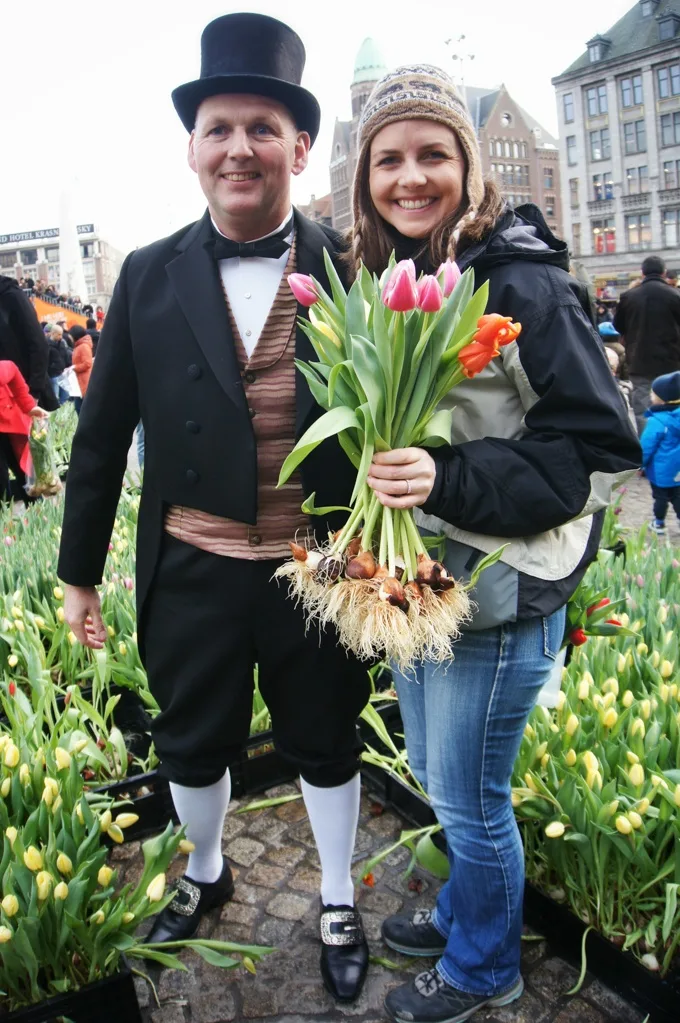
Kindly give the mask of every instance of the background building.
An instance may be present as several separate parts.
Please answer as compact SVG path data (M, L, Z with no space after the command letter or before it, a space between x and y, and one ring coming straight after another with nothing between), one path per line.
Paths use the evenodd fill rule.
M593 278L599 294L615 298L638 274L645 252L659 254L672 267L680 262L678 248L680 218L680 0L639 0L611 29L589 40L586 51L563 73L553 80L557 98L561 145L562 194L566 231L574 256L580 259Z
M59 228L39 230L0 235L0 273L18 278L30 276L36 281L41 280L46 284L53 284L58 292L60 284L59 259ZM106 310L124 258L123 254L104 239L93 224L84 224L77 227L89 302L94 306L100 305Z
M504 196L515 206L531 201L540 207L551 230L559 236L562 232L559 155L558 142L536 120L512 99L504 85L494 90L469 87L465 89L466 100L479 139L484 173L493 178Z
M325 226L332 226L332 196L329 192L327 195L317 199L315 195L312 195L308 204L298 204L297 207L301 213L309 219Z

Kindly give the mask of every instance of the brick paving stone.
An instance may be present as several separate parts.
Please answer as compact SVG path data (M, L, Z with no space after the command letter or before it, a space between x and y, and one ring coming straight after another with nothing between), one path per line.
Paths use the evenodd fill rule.
M410 876L406 876L402 873L386 878L386 884L388 888L396 894L407 899L413 899L426 893L430 887L430 883L418 873ZM411 888L410 884L413 879L418 881L418 887Z
M289 877L287 882L289 887L297 891L301 891L313 894L318 894L321 886L321 872L318 870L307 865L303 865L295 870L295 872Z
M535 991L545 1000L549 1002L555 1002L563 995L574 986L578 978L578 971L560 958L555 957L544 962L530 973L529 982L531 988Z
M156 1009L151 1015L152 1023L185 1023L186 1018L183 1007L165 1003L160 1009Z
M411 855L408 849L402 847L395 850L386 856L383 862L388 866L391 867L405 866L409 860Z
M135 988L137 1000L141 1009L145 1008L150 1004L151 996L150 986L144 978L136 976L132 978Z
M302 819L298 817L298 823L289 828L289 839L315 849L315 840L305 811ZM287 804L293 806L297 804Z
M278 893L267 905L266 910L268 915L287 920L298 921L306 914L310 907L312 900L301 896L286 892Z
M238 817L229 812L225 819L222 832L223 842L226 842L236 837L245 830L246 824L243 817Z
M290 823L296 823L307 818L306 810L303 799L292 801L278 807L275 812L277 817L281 820Z
M626 1003L624 999L608 988L598 980L593 980L581 993L581 997L598 1008L609 1018L617 1023L640 1023L646 1015Z
M260 912L259 906L240 903L233 901L223 906L220 913L219 919L221 923L235 923L247 925L253 925L256 921Z
M270 888L275 888L286 878L286 871L279 867L263 862L257 862L245 876L246 883L258 885Z
M250 867L261 857L265 850L265 845L261 842L247 837L239 836L229 843L225 848L225 852L229 859L238 864L244 867Z
M554 1018L553 1023L607 1023L606 1017L599 1011L580 998L573 998ZM615 1023L620 1023L617 1019Z
M270 1018L276 1015L277 1008L275 992L262 987L248 986L243 990L242 999L242 1013L244 1018L251 1019L255 1019Z
M229 921L222 921L217 923L210 936L214 940L230 942L249 945L253 943L253 928L246 924L242 924Z
M244 881L241 881L235 885L234 902L244 903L250 905L259 905L263 899L269 896L269 892L267 889L249 884Z
M226 984L206 990L198 988L189 1003L191 1023L229 1023L239 1019L240 1015L237 1011L233 993Z
M275 849L267 850L266 857L278 866L289 868L295 867L307 856L307 852L303 847L292 845L282 845Z
M255 943L263 945L276 947L282 949L287 948L295 926L295 921L282 919L269 916L263 919L261 923L257 926L255 933Z
M401 833L404 828L402 822L397 820L391 815L382 814L382 815L370 818L364 826L366 831L377 838L381 839L385 843L398 839Z
M549 1019L553 1009L546 1007L545 1003L526 989L522 997L508 1006L488 1010L488 1019L494 1023L543 1023Z
M269 799L277 799L289 795L299 794L299 787L293 782L288 782L268 789L264 794L264 798Z
M363 889L360 902L362 912L373 912L380 915L383 918L398 912L402 906L402 901L398 896L378 891L374 889Z
M248 834L269 843L273 843L285 833L287 829L287 824L279 819L270 814L262 817L252 823L248 829Z

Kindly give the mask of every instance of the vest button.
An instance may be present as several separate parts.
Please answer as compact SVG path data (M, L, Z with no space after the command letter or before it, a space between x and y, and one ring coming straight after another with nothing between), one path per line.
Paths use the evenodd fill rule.
M196 484L200 478L198 473L192 469L188 469L185 474L186 479L187 483L192 484Z
M190 364L187 370L188 375L191 380L197 380L202 376L202 371L200 367L195 364Z
M192 421L187 421L185 425L187 431L192 434L198 434L200 431L200 426L196 422Z
M259 546L262 542L262 538L260 534L252 534L250 537L250 543L255 546Z
M249 408L248 411L250 417L253 418L257 415L256 410L252 408Z
M256 379L256 375L254 371L248 369L244 375L245 382L250 384L254 383Z

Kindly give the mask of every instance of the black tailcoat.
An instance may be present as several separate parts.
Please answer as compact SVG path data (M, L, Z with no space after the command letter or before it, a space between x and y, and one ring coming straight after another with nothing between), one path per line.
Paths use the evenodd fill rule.
M125 260L105 322L73 446L67 484L58 573L65 582L81 586L97 585L101 579L133 431L141 418L145 431L145 462L137 541L137 607L139 623L158 559L165 511L169 505L181 505L252 524L257 521L257 461L255 437L244 393L218 267L206 246L212 230L208 211L200 221L174 235L131 253ZM320 446L303 464L301 470L304 493L317 492L316 505L347 504L355 473L334 437ZM323 258L324 248L337 255L339 247L338 235L295 212L298 273L311 274L328 287ZM323 413L313 399L304 378L296 372L297 438ZM316 358L311 345L299 327L296 336L296 358L307 360ZM319 533L328 525L319 521Z

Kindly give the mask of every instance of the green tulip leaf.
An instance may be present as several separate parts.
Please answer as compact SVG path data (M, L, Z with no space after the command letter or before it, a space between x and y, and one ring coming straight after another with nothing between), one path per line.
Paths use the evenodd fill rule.
M325 440L345 430L353 428L360 429L360 423L354 410L346 407L338 407L327 412L312 424L283 463L277 486L281 487L309 454Z
M423 429L422 436L418 438L416 445L426 447L435 447L451 443L452 421L453 409L441 409L431 417Z
M197 945L190 945L193 951L211 965L222 968L230 968L241 965L241 961L225 955L209 947Z
M352 508L345 506L327 506L317 507L315 504L315 491L302 503L301 510L303 514L312 515L320 515L324 516L335 512L344 511L351 514Z
M314 398L318 405L327 410L329 409L328 389L326 384L320 380L316 372L306 363L299 360L295 360L295 365L299 372L304 376L308 386Z
M344 310L347 299L347 295L328 250L324 247L324 262L327 276L332 292L334 302L338 309Z

